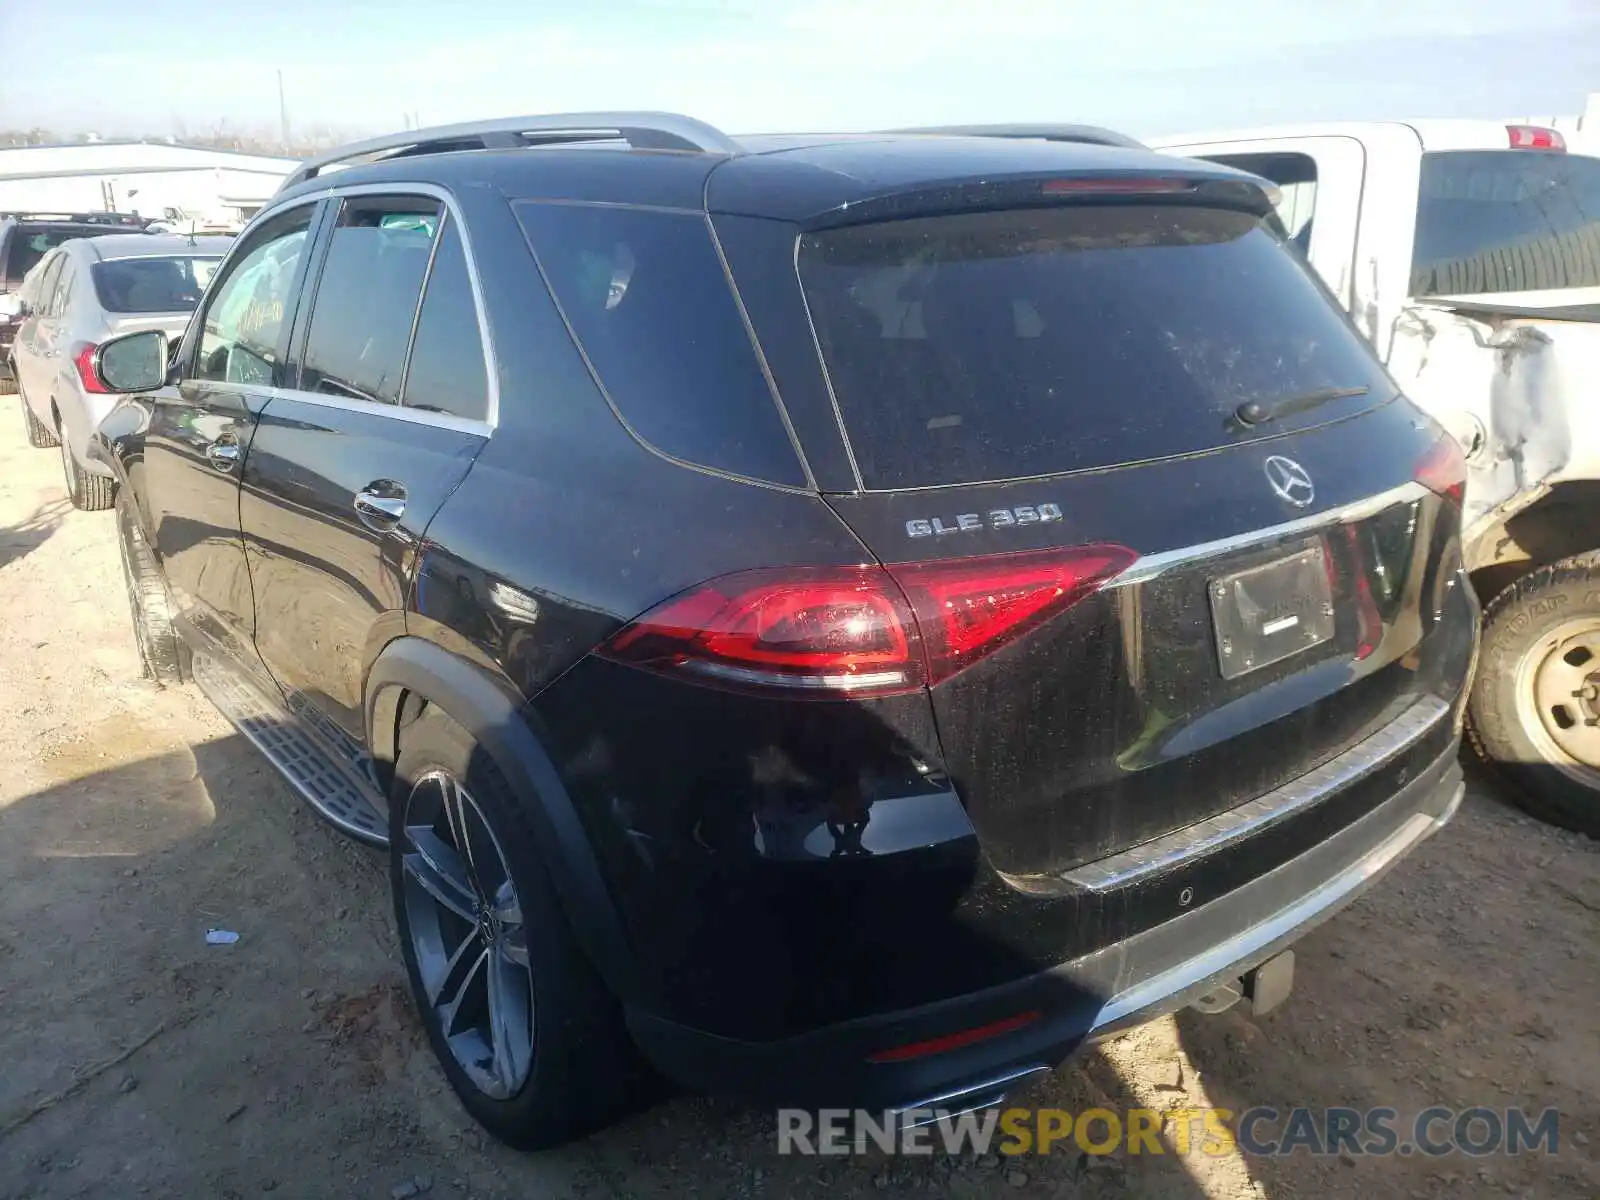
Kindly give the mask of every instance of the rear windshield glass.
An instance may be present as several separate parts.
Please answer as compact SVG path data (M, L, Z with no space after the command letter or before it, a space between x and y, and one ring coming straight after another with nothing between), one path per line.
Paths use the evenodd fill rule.
M106 233L103 229L68 228L19 225L12 234L8 259L1 275L14 286L19 284L25 275L52 249L66 241L78 238L97 236Z
M99 302L106 311L117 313L159 313L192 311L196 306L220 261L218 257L175 256L171 257L146 257L98 262L93 265L92 274Z
M1496 150L1428 153L1423 156L1411 284L1412 295L1466 295L1600 286L1600 159L1555 152Z
M966 214L866 225L806 235L798 264L824 358L866 487L878 489L994 480L1106 466L1222 446L1249 436L1229 419L1246 400L1277 401L1323 388L1370 388L1367 396L1333 402L1264 427L1276 434L1388 399L1395 391L1366 345L1282 243L1251 215L1200 208L1120 205Z

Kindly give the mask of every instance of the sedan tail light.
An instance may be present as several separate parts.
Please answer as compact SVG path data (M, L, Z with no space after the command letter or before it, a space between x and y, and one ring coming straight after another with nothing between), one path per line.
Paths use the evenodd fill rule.
M667 674L681 675L736 688L825 697L895 694L938 684L1080 601L1133 561L1137 554L1118 545L1089 547L909 564L754 570L709 581L665 603L618 632L599 652L609 659Z
M85 343L77 350L73 360L84 392L96 394L110 394L110 389L104 386L97 377L94 364L99 347L91 343Z

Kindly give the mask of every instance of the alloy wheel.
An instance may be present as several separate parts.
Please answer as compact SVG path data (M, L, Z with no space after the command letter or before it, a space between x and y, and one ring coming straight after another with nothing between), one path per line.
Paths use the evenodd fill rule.
M461 782L445 771L432 771L417 779L405 803L401 857L405 916L428 1012L458 1065L478 1089L493 1099L507 1100L522 1090L532 1066L534 1029L533 992L523 911L504 854L475 799Z

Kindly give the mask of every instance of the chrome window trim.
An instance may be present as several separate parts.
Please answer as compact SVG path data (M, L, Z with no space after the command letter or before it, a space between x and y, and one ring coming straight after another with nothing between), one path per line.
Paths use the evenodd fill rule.
M1423 484L1412 481L1366 499L1320 513L1218 540L1142 556L1103 586L1108 589L1146 583L1177 567L1190 565L1225 556L1248 547L1303 535L1330 527L1364 520L1395 506L1420 500L1431 494Z
M419 409L408 409L400 405L336 396L290 388L272 387L225 381L206 381L207 390L241 395L248 394L271 400L284 400L335 410L386 417L410 423L447 429L488 438L494 429L487 422Z
M474 299L488 387L488 408L485 420L479 420L407 408L402 404L381 404L283 388L256 388L233 385L258 394L273 394L334 409L376 413L405 420L489 436L499 423L500 395L498 363L488 319L485 294L469 230L454 196L440 185L422 182L389 181L341 186L336 185L287 197L281 204L264 208L238 237L241 242L256 224L304 203L361 196L421 196L438 200L448 213L449 220L456 223L465 256L468 276ZM408 375L412 345L407 343L405 370ZM419 311L426 294L424 290L419 297ZM224 386L215 380L209 386Z
M1421 696L1381 729L1328 762L1248 802L1118 854L1084 864L1060 875L1062 881L1096 894L1109 892L1169 871L1187 861L1212 854L1310 808L1387 766L1423 740L1450 716L1451 706L1437 696Z

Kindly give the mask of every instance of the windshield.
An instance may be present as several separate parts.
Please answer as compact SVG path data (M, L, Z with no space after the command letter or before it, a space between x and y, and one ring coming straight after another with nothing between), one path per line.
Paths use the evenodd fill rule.
M1450 296L1600 287L1600 159L1557 152L1498 150L1437 152L1423 155L1410 289L1413 296Z
M175 256L171 257L143 257L99 262L93 265L92 274L101 306L108 312L127 314L170 313L193 311L221 260L217 257Z
M850 227L803 237L798 266L828 372L866 487L879 489L995 480L1100 467L1208 449L1329 420L1389 399L1396 391L1363 341L1294 255L1252 215L1192 207L1116 204L954 215ZM1244 401L1277 402L1327 388L1367 390L1249 432L1230 419Z

